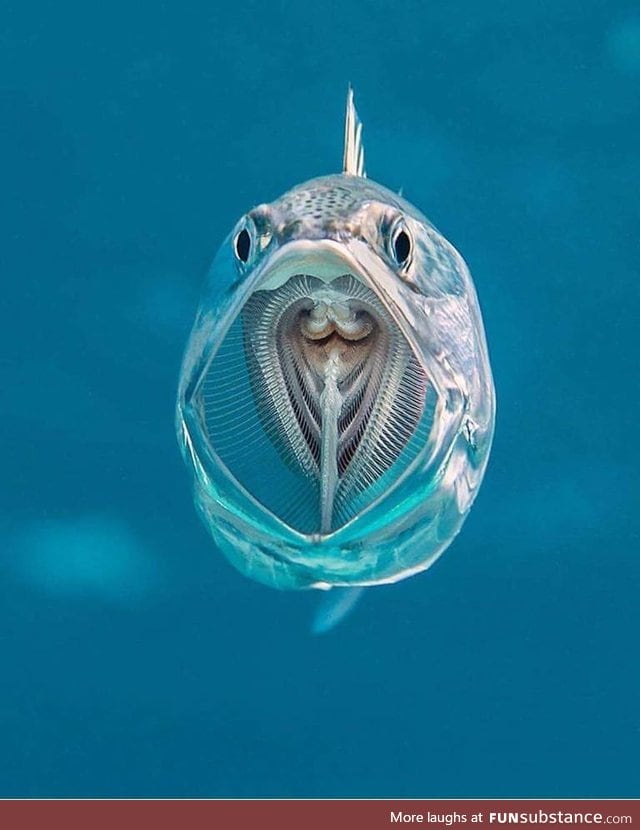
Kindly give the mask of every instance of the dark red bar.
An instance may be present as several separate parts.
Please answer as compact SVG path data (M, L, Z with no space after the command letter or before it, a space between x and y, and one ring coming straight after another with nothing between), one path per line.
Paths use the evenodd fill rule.
M217 827L226 830L261 830L268 827L283 830L346 830L389 830L402 827L423 828L466 828L519 828L557 830L568 825L589 830L600 828L635 827L640 830L640 800L499 800L386 800L182 800L0 800L0 828L10 830L126 830L133 828L140 830L212 830Z

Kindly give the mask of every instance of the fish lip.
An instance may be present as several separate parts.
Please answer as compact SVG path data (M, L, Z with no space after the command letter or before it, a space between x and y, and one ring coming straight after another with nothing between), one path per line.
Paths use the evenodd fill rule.
M368 286L379 296L379 292L367 277L366 271L350 250L353 241L340 241L329 239L295 240L286 243L259 265L252 280L253 290L262 289L268 290L280 287L293 276L304 274L315 277L329 283L338 277L349 274Z

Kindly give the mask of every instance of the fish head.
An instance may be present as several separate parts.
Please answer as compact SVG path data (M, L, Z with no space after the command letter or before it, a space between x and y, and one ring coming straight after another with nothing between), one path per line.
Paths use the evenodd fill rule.
M482 325L471 277L460 255L414 206L398 195L360 175L346 172L301 184L273 202L255 207L240 219L223 244L213 264L183 364L178 401L178 430L185 457L195 473L197 503L215 539L232 561L247 574L277 587L320 587L393 581L428 566L454 536L471 504L484 469L493 430L493 389ZM409 541L422 538L423 549L411 551Z

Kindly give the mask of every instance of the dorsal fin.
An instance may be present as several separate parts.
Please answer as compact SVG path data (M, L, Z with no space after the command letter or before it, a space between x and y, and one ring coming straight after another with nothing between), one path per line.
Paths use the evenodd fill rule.
M353 88L349 85L346 105L345 128L343 162L343 173L350 175L366 177L364 166L364 150L362 142L362 124L357 113L354 102Z

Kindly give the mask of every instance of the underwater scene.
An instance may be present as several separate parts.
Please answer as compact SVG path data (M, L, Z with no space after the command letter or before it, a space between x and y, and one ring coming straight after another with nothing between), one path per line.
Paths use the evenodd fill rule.
M0 550L0 797L423 798L468 797L638 797L640 584L638 323L640 311L640 9L628 2L503 3L346 2L213 5L200 2L98 6L37 0L3 6L0 93L2 181L2 360Z

